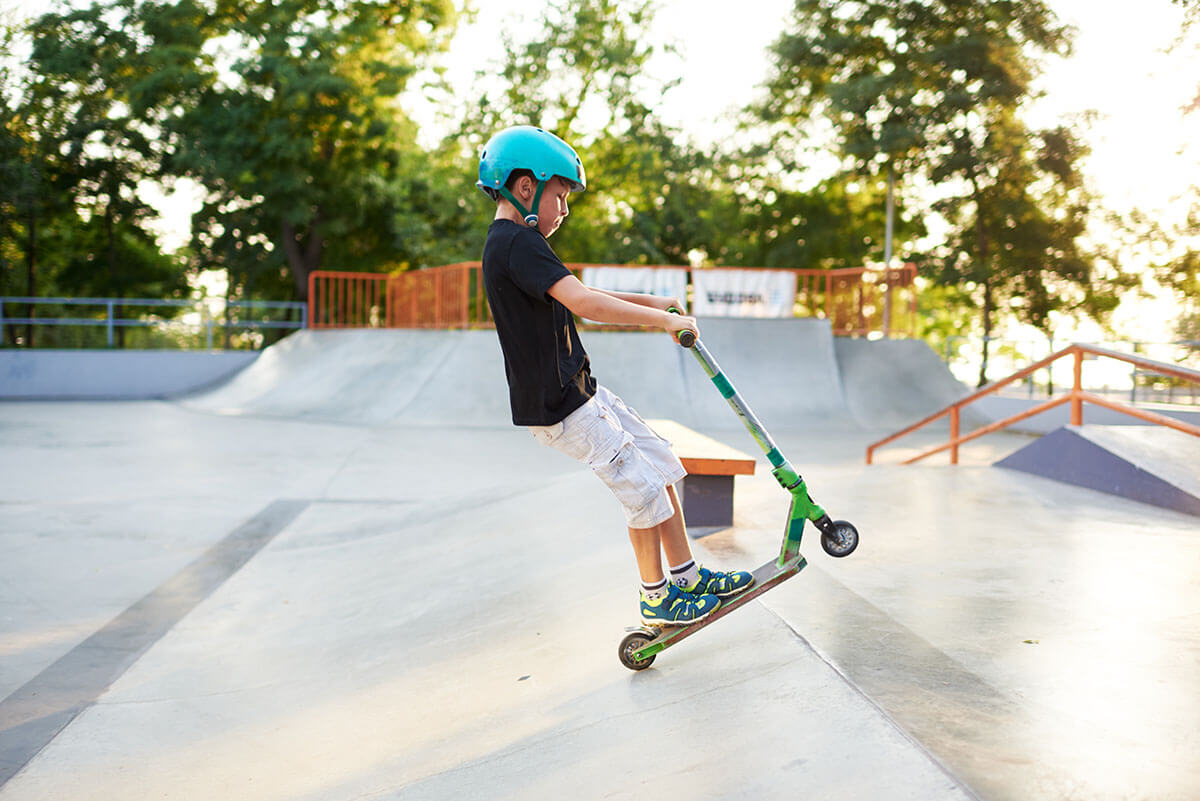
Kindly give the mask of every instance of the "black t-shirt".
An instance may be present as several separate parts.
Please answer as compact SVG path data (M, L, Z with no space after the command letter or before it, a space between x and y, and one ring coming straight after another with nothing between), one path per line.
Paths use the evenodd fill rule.
M597 382L591 377L589 360L580 340L571 311L546 293L552 286L570 273L538 231L509 220L494 220L490 225L483 253L482 266L486 292L503 352L509 389L513 423L522 426L550 425L561 421L595 394Z

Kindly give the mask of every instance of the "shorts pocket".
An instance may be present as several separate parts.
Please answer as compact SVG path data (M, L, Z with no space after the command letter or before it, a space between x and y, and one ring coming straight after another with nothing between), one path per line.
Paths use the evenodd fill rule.
M646 471L639 470L638 452L632 441L626 441L620 447L613 458L593 465L593 471L609 488L624 507L630 510L639 510L651 503L663 489L654 482L646 480Z
M564 430L564 425L562 421L548 426L532 426L528 428L533 436L540 444L552 447L557 439L561 436Z

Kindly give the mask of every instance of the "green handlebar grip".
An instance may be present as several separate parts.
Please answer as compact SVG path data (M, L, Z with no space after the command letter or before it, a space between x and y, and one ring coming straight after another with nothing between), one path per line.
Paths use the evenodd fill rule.
M695 333L689 330L685 330L678 333L677 340L682 347L691 349L694 346L696 339ZM669 313L678 314L683 314L678 308L672 306L668 310Z

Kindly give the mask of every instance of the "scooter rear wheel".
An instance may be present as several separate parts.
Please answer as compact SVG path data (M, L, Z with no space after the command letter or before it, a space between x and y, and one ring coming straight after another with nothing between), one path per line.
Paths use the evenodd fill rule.
M859 535L855 527L846 520L833 521L834 532L823 532L821 536L821 544L826 553L837 558L843 558L849 555L857 548L859 541Z
M626 667L635 671L643 670L651 666L655 659L656 654L639 661L633 658L634 653L650 643L655 637L643 631L637 631L627 635L622 639L618 653L621 663Z

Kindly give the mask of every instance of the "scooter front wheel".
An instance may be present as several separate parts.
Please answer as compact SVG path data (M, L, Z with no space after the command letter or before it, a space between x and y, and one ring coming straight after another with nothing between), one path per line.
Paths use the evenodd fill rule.
M843 558L849 555L857 548L859 541L859 535L855 527L846 520L833 521L833 530L829 532L822 532L821 539L822 548L832 557Z

